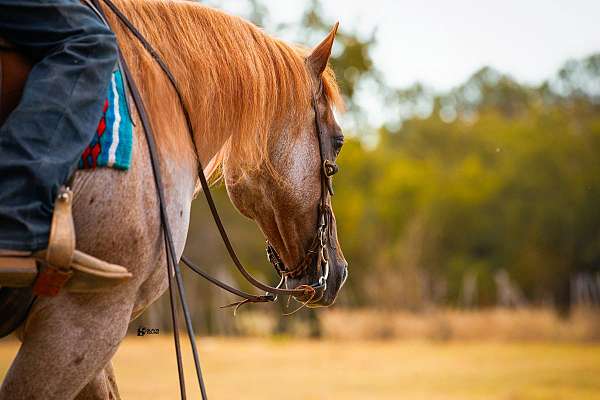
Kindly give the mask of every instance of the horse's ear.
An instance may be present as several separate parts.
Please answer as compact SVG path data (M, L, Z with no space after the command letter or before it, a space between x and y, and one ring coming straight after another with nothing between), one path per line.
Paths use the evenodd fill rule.
M323 41L313 49L306 59L308 65L311 70L317 77L321 75L325 69L330 56L335 37L338 29L339 23L338 21L334 26Z

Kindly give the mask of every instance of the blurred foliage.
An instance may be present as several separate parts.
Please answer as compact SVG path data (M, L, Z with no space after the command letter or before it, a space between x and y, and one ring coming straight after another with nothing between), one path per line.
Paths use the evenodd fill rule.
M461 85L446 93L436 93L419 84L402 90L387 87L369 54L376 36L364 38L342 29L332 61L351 112L360 116L365 111L354 107L360 81L373 80L384 94L400 115L389 115L390 120L400 117L402 124L380 126L376 145L365 146L357 133L347 132L348 139L338 161L342 171L335 177L334 209L337 217L340 241L350 265L350 278L339 301L343 305L417 309L438 304L469 306L530 303L568 306L571 278L579 273L598 272L600 256L600 54L567 62L553 78L534 88L490 68L482 68ZM266 279L276 279L264 258L260 234L252 222L244 220L232 209L222 188L216 190L221 210L242 258ZM195 203L187 252L222 275L230 267L228 262L214 264L217 259L225 260L223 249L202 199ZM322 38L333 24L324 17L318 1L311 1L299 23L308 36ZM252 0L250 18L264 23L267 9L259 0ZM202 283L193 283L203 292L211 292L208 308L228 300Z
M340 157L341 173L336 183L338 195L334 203L344 250L354 266L349 289L358 303L418 306L432 302L461 304L466 276L475 276L478 283L475 299L480 306L498 302L497 278L500 271L507 271L511 283L524 294L524 300L566 305L570 297L570 278L577 273L597 271L600 264L600 107L596 90L600 72L600 57L592 56L583 60L568 62L555 79L536 87L525 86L489 68L478 71L465 83L449 93L438 95L413 90L398 95L399 101L417 103L420 96L431 99L431 113L426 117L410 116L396 132L382 127L377 147L365 150L358 140L351 141ZM385 296L363 297L365 285L372 288L366 293L385 292Z
M331 64L336 72L336 76L352 118L357 119L364 117L364 112L356 101L361 88L367 81L382 92L388 91L381 74L375 67L370 52L376 42L376 34L375 29L366 35L362 35L346 26L341 26L337 34L331 59ZM236 6L232 7L232 2L222 0L206 0L202 2L208 5L228 9L233 9L258 26L262 27L279 36L294 36L294 42L307 47L315 46L324 38L334 25L337 20L330 20L325 16L322 4L319 0L312 0L308 1L303 13L299 16L299 20L291 23L273 23L267 4L262 0L243 0L233 2Z
M347 101L355 108L354 100L360 81L370 77L381 83L380 73L374 67L373 61L370 54L370 50L376 42L374 30L367 38L362 38L355 32L348 31L342 26L336 37L336 48L332 55L331 64L335 71L338 82ZM312 0L306 10L301 20L301 25L305 31L312 34L304 36L306 43L318 43L331 30L334 21L329 21L324 18L321 3L317 0ZM310 38L316 39L309 42Z

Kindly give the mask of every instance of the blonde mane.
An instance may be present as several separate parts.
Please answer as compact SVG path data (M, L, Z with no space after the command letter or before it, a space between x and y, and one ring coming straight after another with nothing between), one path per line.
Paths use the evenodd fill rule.
M206 171L210 176L217 170L224 157L243 163L246 168L257 168L269 160L268 147L273 135L283 133L282 125L294 121L301 122L310 108L310 102L314 90L312 80L304 61L305 51L270 36L249 22L193 2L157 0L116 0L116 4L164 58L176 77L192 115L196 142L200 146L218 138L229 138L216 152ZM150 55L126 33L110 11L106 10L110 21L117 34L125 57L146 83L140 85L145 97L172 98L172 93L159 93L170 90L163 82L167 80L157 68ZM341 107L342 102L333 73L328 67L322 78L324 92L331 104ZM184 148L192 144L186 132L168 138L159 136L157 140L159 146L168 147L177 154L183 154ZM162 105L171 112L182 113L177 104ZM155 100L154 108L162 106Z

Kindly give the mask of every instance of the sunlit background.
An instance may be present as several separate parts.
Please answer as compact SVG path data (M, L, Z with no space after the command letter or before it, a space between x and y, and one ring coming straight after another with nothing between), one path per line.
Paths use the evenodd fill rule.
M341 27L331 59L349 110L340 117L347 139L339 160L334 203L341 245L350 265L350 277L333 309L305 310L286 318L286 300L274 306L249 305L236 315L218 307L236 300L185 271L185 280L210 392L217 398L262 399L600 399L600 116L600 1L542 1L347 1L212 0L203 2L249 19L273 35L309 46L317 44L338 19ZM168 296L164 296L130 327L160 327L161 339L130 337L117 355L115 366L124 398L175 398L176 374L171 346ZM202 197L195 201L186 253L214 275L249 290L231 265ZM240 258L264 281L278 281L265 257L261 231L232 208L222 187L213 189ZM164 369L138 368L164 359Z
M336 177L334 205L342 248L350 264L350 277L335 306L331 310L304 311L285 318L286 301L278 307L248 306L235 317L217 307L235 300L190 275L186 276L196 330L204 335L253 337L261 343L284 339L291 348L307 338L321 338L321 343L339 343L339 360L321 359L323 348L306 343L305 352L314 355L318 375L332 367L352 376L357 385L346 387L342 375L314 383L328 394L313 396L301 391L296 398L599 399L600 384L592 377L600 371L600 317L600 23L600 3L592 1L426 1L213 1L207 3L252 20L270 33L296 43L315 46L338 19L341 27L331 59L349 110L340 117L348 139L339 159L341 171ZM247 288L230 264L202 198L194 206L187 253L218 276ZM230 206L222 187L215 190L238 251L259 277L275 282L276 277L264 256L262 233ZM166 297L139 320L137 324L170 328ZM390 372L383 377L364 370L360 365L370 362ZM285 358L286 345L276 351L263 353ZM563 374L554 371L557 362L565 368ZM265 387L257 383L255 394Z
M285 301L278 307L249 306L236 317L216 307L233 299L189 275L187 279L197 332L205 334L290 340L289 346L303 338L321 338L322 347L304 349L316 359L310 381L331 368L352 376L353 386L344 386L345 378L336 375L315 384L329 395L300 391L295 398L457 399L600 399L600 384L593 376L600 373L600 271L600 23L600 3L592 1L424 1L214 1L207 3L252 20L271 34L309 46L319 42L336 20L342 26L331 59L349 109L341 118L348 139L339 160L341 171L336 177L334 205L342 247L350 265L350 277L333 309L301 312L284 318ZM244 286L228 260L202 199L195 202L187 253L222 278ZM264 256L261 232L230 207L222 188L215 190L237 248L261 279L277 281ZM167 302L164 298L138 323L169 327ZM336 343L339 356L321 358L332 343ZM285 358L285 345L277 351L262 350ZM384 375L362 366L383 367Z
M565 317L574 306L600 303L600 208L600 52L600 27L593 16L600 15L600 3L580 1L508 3L432 1L422 5L401 1L345 2L218 1L204 2L251 20L272 34L309 47L319 42L337 19L341 23L332 62L349 109L341 118L348 139L339 160L341 172L336 178L334 204L343 250L350 263L350 278L337 303L337 311L370 308L419 312L439 307L461 309L541 307L558 311ZM226 256L202 198L194 206L187 252L208 269L234 282L238 280ZM260 277L276 279L263 254L262 233L231 208L221 187L215 190L239 251ZM235 319L215 307L229 298L191 278L188 284L198 290L196 307L198 330L212 334L237 332ZM329 312L323 310L305 313L316 321ZM280 330L293 321L276 323ZM248 312L262 312L255 305Z

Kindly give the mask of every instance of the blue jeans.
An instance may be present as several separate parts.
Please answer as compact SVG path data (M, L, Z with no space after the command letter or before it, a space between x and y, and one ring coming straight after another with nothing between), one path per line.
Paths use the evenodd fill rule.
M102 106L111 75L117 59L117 47L114 35L89 8L80 4L78 0L0 0L0 35L15 45L33 61L34 65L26 84L23 96L19 104L0 128L0 249L23 250L39 250L47 247L53 205L58 189L74 171L81 154L92 138L101 116Z

